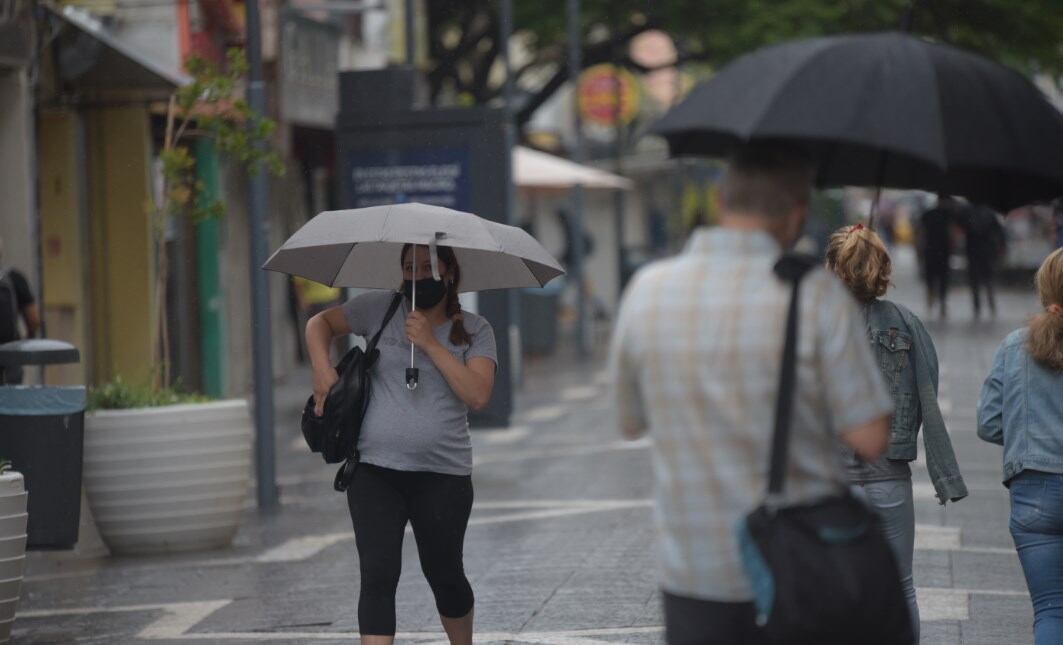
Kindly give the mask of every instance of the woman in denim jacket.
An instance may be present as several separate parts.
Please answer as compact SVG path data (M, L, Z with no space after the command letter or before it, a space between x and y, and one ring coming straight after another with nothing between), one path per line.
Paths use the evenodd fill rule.
M984 440L1004 446L1003 482L1010 489L1011 507L1010 529L1024 572L1034 607L1034 631L1037 645L1063 643L1063 249L1059 249L1048 256L1037 273L1035 281L1045 310L1030 321L1028 327L1012 332L997 349L991 373L984 383L978 407L978 434Z
M840 229L831 236L827 246L827 265L845 284L864 309L868 335L889 388L894 407L889 444L885 456L867 463L847 452L850 481L860 489L882 518L884 530L896 554L917 637L919 620L912 574L915 525L910 462L917 457L917 437L922 426L928 472L941 504L966 497L967 493L937 401L938 375L937 357L933 342L919 319L905 307L881 298L888 289L892 260L876 232L858 224Z

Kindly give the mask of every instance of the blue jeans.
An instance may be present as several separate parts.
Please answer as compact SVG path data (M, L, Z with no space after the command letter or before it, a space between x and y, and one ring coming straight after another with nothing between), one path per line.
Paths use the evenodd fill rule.
M1010 527L1033 603L1035 641L1037 645L1052 645L1063 642L1063 475L1025 470L1010 481L1011 512Z
M862 496L877 513L881 520L882 529L893 551L899 567L902 586L912 619L915 642L919 642L920 621L912 570L913 566L915 527L913 491L911 478L861 483L854 486L858 495Z

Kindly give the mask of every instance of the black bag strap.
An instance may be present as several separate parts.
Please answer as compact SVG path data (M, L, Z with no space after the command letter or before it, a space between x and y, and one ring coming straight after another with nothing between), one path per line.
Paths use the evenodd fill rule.
M396 292L391 302L379 329L367 344L365 352L368 356L375 348L384 329L394 315L403 297L402 292Z
M783 491L788 451L789 434L796 380L796 350L798 335L799 303L799 292L802 279L816 264L816 260L810 256L794 253L787 253L775 264L774 273L783 280L792 284L791 298L786 319L786 328L775 410L773 437L769 476L768 495L779 495Z

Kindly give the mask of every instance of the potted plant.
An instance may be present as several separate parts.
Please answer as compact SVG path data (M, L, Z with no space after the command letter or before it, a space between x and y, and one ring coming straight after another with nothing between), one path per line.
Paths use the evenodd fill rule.
M83 478L86 495L100 535L113 554L157 553L227 547L237 530L249 494L252 452L252 421L245 399L209 401L202 396L184 393L176 389L129 383L119 378L98 388L90 388L85 427Z
M0 459L0 642L8 642L20 597L24 569L28 519L27 510L27 497L22 474L11 469L11 463L5 459Z
M249 493L252 443L252 418L245 399L212 400L171 387L168 367L170 358L166 317L168 283L165 232L168 222L181 217L197 221L224 216L224 202L209 198L196 174L195 157L188 149L188 138L209 138L224 157L249 172L263 165L276 174L283 172L280 156L267 145L276 124L255 114L238 94L248 64L240 50L229 50L225 71L202 58L192 57L184 63L192 81L176 90L169 102L160 159L161 187L147 214L152 218L156 250L155 297L158 325L155 357L148 357L153 377L140 384L119 378L89 389L89 409L85 421L83 478L86 496L100 535L113 553L150 553L215 548L228 545L236 531Z

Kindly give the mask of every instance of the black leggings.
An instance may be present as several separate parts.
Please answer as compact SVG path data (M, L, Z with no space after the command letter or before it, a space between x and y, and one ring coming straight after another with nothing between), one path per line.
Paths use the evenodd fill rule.
M396 630L395 595L401 572L403 539L407 522L412 525L422 569L435 597L438 612L444 617L459 618L468 614L474 605L473 592L463 570L463 541L473 502L472 477L423 472L398 471L363 463L359 465L347 493L360 561L361 584L358 610L359 630L362 635L394 635Z

